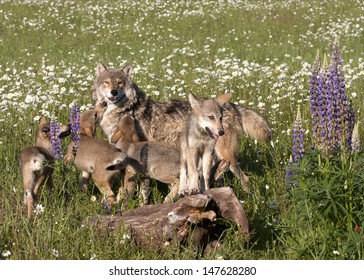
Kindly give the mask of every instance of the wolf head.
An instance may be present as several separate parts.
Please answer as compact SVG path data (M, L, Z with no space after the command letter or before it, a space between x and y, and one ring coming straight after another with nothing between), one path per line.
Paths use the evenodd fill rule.
M122 107L129 103L132 104L136 98L136 91L133 85L132 80L132 68L129 64L119 69L113 68L106 68L106 66L99 62L96 67L96 77L94 81L93 90L93 99L99 103L106 102L107 105L114 104L118 106L118 107Z
M50 125L47 121L45 117L43 116L40 120L38 128L37 140L36 141L36 146L41 147L43 147L50 151L52 150L52 147L50 137ZM59 133L58 137L62 139L71 134L71 128L69 124L61 124Z
M216 140L225 133L222 123L222 105L230 101L232 95L231 93L227 93L214 99L197 99L193 94L189 94L189 99L192 109L193 113L198 121L198 125L206 131L210 137Z
M135 123L134 118L128 115L125 115L120 119L118 123L118 127L119 129L115 132L111 138L110 142L120 149L122 150L124 149L119 146L120 143L129 143L127 144L138 142L140 141L135 127ZM121 141L122 142L118 143L120 139Z
M80 133L88 136L94 138L97 125L99 124L103 116L104 112L107 108L108 107L104 106L100 103L93 108L94 109L89 109L80 113Z

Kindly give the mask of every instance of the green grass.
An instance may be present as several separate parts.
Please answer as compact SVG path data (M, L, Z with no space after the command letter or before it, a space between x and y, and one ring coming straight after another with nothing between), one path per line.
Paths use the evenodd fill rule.
M340 183L329 184L327 180L334 170L353 183L355 193L359 198L362 193L363 178L360 165L363 156L361 152L355 161L359 167L349 170L333 162L322 173L303 174L298 191L288 192L285 180L286 165L291 153L291 133L297 105L301 105L304 128L308 130L306 145L308 149L313 143L310 127L309 90L309 74L318 49L321 54L330 54L334 37L339 35L348 95L355 107L357 120L361 120L364 67L363 4L359 1L228 1L179 1L176 6L175 1L68 1L0 1L0 150L2 157L0 164L0 253L10 249L12 259L212 259L219 255L229 259L363 259L363 203L356 199L357 208L348 213L322 211L319 206L325 199L319 192L331 193L334 202L346 205L353 196L341 192ZM133 79L148 95L157 100L165 100L171 97L185 99L189 91L201 96L217 95L232 90L234 102L258 110L267 118L273 129L273 146L242 138L240 153L241 166L250 177L252 193L246 198L237 180L230 174L226 175L226 184L232 184L239 199L245 199L243 206L247 214L253 235L249 242L243 241L234 230L227 230L222 239L224 245L220 252L212 252L203 256L193 251L191 247L168 247L161 251L145 250L123 239L124 230L117 234L109 234L81 226L81 221L87 216L104 213L100 204L101 196L91 183L86 193L81 193L77 186L81 176L74 166L65 166L58 161L54 176L55 188L53 193L41 192L40 201L45 211L37 215L34 221L28 221L22 201L23 197L17 159L20 149L34 144L38 117L42 115L55 116L62 122L68 121L70 103L74 100L85 106L91 103L91 88L97 61L117 67L130 62L134 69ZM164 191L154 187L151 196L152 203L162 203ZM308 155L306 167L316 166L316 157ZM129 207L138 207L138 198L128 201ZM95 203L89 199L93 194L98 198Z

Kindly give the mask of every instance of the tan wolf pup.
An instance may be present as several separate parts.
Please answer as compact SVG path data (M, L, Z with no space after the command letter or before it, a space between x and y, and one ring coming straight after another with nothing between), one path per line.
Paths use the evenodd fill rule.
M45 117L42 117L39 123L37 137L35 146L25 148L20 151L19 162L23 185L24 195L24 203L27 207L28 218L31 218L33 209L38 200L39 191L41 186L45 184L48 190L53 189L53 184L52 175L54 170L53 166L54 160L54 152L50 138L50 126ZM60 125L60 132L58 136L59 138L63 138L69 135L71 131L70 125Z
M75 149L75 144L72 140L68 146L68 150L64 160L67 164L74 163L82 172L82 178L79 185L80 189L85 190L91 175L97 187L103 195L103 200L104 206L109 206L117 200L113 191L112 190L112 185L116 177L120 170L109 171L105 169L110 165L119 163L119 166L125 168L125 164L124 163L127 157L125 153L119 151L112 145L102 140L94 138L95 131L100 112L97 108L82 112L80 116L80 143L79 147Z
M139 142L139 138L135 126L134 120L131 116L127 115L122 117L118 124L119 130L111 137L111 143L115 144L115 147L126 153L130 159L134 159L133 164L128 163L132 170L128 172L138 173L148 178L154 179L163 183L170 185L170 193L165 197L165 202L172 202L178 193L179 186L180 156L178 151L174 147L160 142L150 141L145 141ZM148 204L149 187L144 184L149 182L143 182L141 190L144 203ZM128 186L126 195L131 192L131 188L134 184L124 184ZM118 165L110 166L106 169L111 170L119 168Z
M232 94L227 93L214 99L197 99L193 94L189 94L189 100L192 110L187 121L187 125L181 136L181 150L180 148L181 158L180 187L179 194L181 195L198 193L208 189L212 183L210 179L214 156L215 145L220 136L223 136L225 132L222 124L223 112L222 106L231 100Z

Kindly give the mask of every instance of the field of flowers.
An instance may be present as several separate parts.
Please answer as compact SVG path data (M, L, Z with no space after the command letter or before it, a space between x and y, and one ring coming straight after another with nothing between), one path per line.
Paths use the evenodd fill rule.
M2 158L0 162L0 259L212 259L217 257L228 259L364 259L364 157L360 147L360 137L364 131L360 122L364 108L362 100L364 88L364 2L359 0L330 1L314 0L227 0L170 1L144 0L104 1L0 0L0 150ZM40 116L57 117L60 122L67 122L72 105L76 102L84 109L91 105L91 89L97 61L116 68L129 62L133 67L133 79L148 95L157 100L172 98L185 99L190 91L199 96L214 96L230 90L233 94L233 102L257 110L266 117L273 129L273 140L269 143L257 143L250 139L241 138L240 165L250 177L252 193L247 197L232 174L226 174L226 184L232 185L248 215L253 238L247 243L229 229L222 237L223 249L202 256L188 246L177 248L167 245L164 251L146 251L130 242L127 233L111 234L79 226L82 219L89 215L104 213L100 203L101 196L91 184L87 193L81 193L77 187L80 177L76 168L57 161L54 178L56 188L52 194L42 192L35 219L29 222L24 211L22 187L17 159L21 148L34 144ZM343 97L351 113L350 134L355 130L355 150L344 141L331 148L320 128L336 131L325 126L334 107L327 107ZM311 93L328 92L317 88L318 79L331 79L326 76L334 55L339 57L340 63L333 71L340 81L341 95L314 100ZM166 191L155 186L151 192L152 203L161 203ZM130 199L129 208L138 207L138 199ZM335 124L346 130L346 118ZM317 52L321 63L316 64Z

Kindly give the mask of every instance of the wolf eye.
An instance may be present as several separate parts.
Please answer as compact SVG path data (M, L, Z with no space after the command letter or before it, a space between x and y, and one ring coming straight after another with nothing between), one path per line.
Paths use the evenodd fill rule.
M208 116L209 119L212 120L214 119L214 116Z
M111 85L110 84L110 82L109 81L105 81L103 82L105 86Z
M118 81L118 86L121 87L122 87L124 83L122 82L124 81Z

